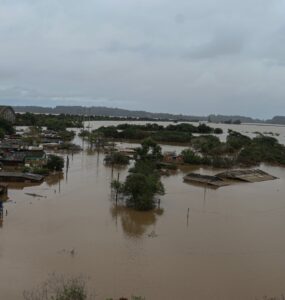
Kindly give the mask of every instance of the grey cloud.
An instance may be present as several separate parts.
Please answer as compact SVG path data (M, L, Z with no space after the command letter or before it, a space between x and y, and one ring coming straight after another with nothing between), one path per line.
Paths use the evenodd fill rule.
M120 106L124 108L176 112L204 114L215 112L234 114L244 112L246 107L259 116L278 113L285 109L284 96L285 57L284 2L277 0L250 0L246 1L228 0L190 0L146 0L142 1L122 0L87 0L83 1L67 0L36 1L32 0L0 0L0 38L2 42L0 49L0 100L30 103L42 105L68 103Z
M123 44L122 42L118 41L111 41L106 47L102 48L101 51L112 52L110 53L123 52L144 53L149 51L152 47L150 43L144 43L131 45Z
M235 33L215 37L210 41L195 47L189 50L189 52L185 54L185 57L191 58L204 59L215 58L223 56L239 54L242 50L244 45L244 38L240 35L235 35Z
M184 23L186 19L184 14L180 13L179 13L175 15L174 19L177 24L182 24Z

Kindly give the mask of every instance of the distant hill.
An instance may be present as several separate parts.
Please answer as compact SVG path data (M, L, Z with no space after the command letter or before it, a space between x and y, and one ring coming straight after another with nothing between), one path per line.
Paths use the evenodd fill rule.
M177 114L161 113L155 113L143 111L134 111L123 109L117 108L113 108L97 106L90 107L76 106L57 106L53 108L49 107L31 106L13 106L14 110L17 112L46 113L49 114L60 114L83 115L103 116L116 117L127 117L134 118L153 119L168 120L201 121L207 121L215 123L227 123L239 121L242 123L261 123L276 124L285 125L285 116L276 116L271 119L266 120L254 119L254 118L236 115L229 116L223 115L218 115L212 114L208 116L197 116Z
M47 113L52 114L60 114L85 115L107 116L114 117L124 117L141 118L152 119L175 120L186 120L188 121L207 120L207 117L199 116L192 116L179 114L179 115L174 114L162 113L154 113L143 111L132 111L124 109L117 108L99 107L66 106L57 106L53 108L46 107L30 106L13 106L14 110L17 112Z
M271 119L266 121L266 123L275 124L280 124L284 125L285 123L285 116L276 116Z

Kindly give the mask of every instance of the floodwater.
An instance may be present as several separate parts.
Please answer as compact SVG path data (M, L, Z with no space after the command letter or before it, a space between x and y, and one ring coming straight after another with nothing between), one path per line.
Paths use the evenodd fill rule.
M45 280L53 272L70 276L84 275L89 277L89 283L95 291L98 300L113 297L137 295L144 296L148 300L172 299L187 300L243 299L242 300L261 298L265 296L278 296L285 292L285 172L284 168L261 165L262 169L279 178L273 181L254 183L239 183L217 189L212 189L184 183L182 177L189 169L179 171L174 175L162 178L167 193L161 197L161 207L151 212L135 212L120 205L116 206L111 196L110 185L112 176L116 178L119 171L122 181L127 174L127 168L116 169L112 170L103 164L104 155L85 151L70 157L69 171L61 177L54 176L41 185L25 187L14 185L9 190L9 201L4 204L4 216L0 226L0 299L9 300L22 299L22 292L36 286ZM195 169L206 174L214 174L214 169ZM285 128L278 127L279 138L284 137ZM251 132L257 131L249 125L246 131ZM33 193L44 197L33 197L25 193Z

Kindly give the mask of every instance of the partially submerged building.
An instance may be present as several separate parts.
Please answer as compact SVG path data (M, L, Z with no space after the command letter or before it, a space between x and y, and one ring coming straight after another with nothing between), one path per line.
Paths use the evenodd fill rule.
M220 178L216 176L204 175L196 173L190 173L183 177L184 181L198 184L209 185L214 187L218 187L225 186L229 185L229 183Z
M213 176L208 175L204 175L196 173L190 173L183 177L184 181L217 187L225 186L234 183L234 181L240 181L253 183L254 182L258 182L272 180L277 179L277 177L271 175L259 169L237 169L235 170L231 170L220 173Z
M3 119L13 124L15 123L16 119L16 115L12 107L10 106L0 106L0 119Z
M183 163L183 156L181 155L177 155L175 151L167 151L169 152L165 152L163 156L163 161L167 163L179 163L177 164Z
M231 170L217 174L215 175L218 177L222 179L236 180L248 182L256 182L272 180L277 179L277 177L271 175L259 169L241 169L237 170Z
M42 182L44 178L44 176L36 174L29 173L15 172L0 172L0 181L3 182L27 182L25 183L34 182Z
M41 165L45 162L46 158L46 154L41 148L35 149L35 147L31 148L32 147L27 147L15 148L14 146L10 147L9 148L6 144L3 148L1 144L0 147L0 163L4 165L16 166L19 165L28 163L34 165Z

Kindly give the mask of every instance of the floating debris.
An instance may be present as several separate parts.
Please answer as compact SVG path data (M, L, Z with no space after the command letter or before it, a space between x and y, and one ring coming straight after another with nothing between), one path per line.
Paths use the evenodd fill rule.
M148 237L154 238L158 236L155 232L154 229L149 235L148 233Z
M25 193L26 195L34 197L47 198L47 196L45 196L33 193Z
M70 250L64 248L59 251L57 252L60 254L64 254L71 255L73 258L76 254L75 248L73 248Z

